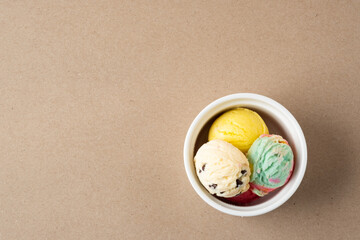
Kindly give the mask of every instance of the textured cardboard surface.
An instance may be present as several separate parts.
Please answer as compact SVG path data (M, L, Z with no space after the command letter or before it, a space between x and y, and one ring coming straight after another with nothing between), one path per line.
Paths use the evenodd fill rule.
M355 239L359 232L360 210L359 206L360 190L359 110L360 100L360 2L353 1L172 1L0 1L0 239L241 239ZM253 92L268 96L280 102L294 114L305 132L309 152L308 167L303 182L293 197L277 210L259 217L247 218L228 216L210 207L199 198L188 182L183 165L182 149L186 132L192 120L205 105L222 96L239 92Z

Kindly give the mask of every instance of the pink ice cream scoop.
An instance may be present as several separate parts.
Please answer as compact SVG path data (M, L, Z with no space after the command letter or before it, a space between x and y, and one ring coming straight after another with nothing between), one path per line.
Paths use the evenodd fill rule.
M228 203L240 206L245 206L257 199L260 197L251 191L251 186L249 190L234 197L230 198L222 198L222 200Z

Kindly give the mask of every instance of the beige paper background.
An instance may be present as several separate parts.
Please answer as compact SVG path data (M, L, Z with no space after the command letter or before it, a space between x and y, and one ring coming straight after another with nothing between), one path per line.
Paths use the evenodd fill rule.
M359 142L360 68L360 3L356 1L90 1L9 1L0 1L0 239L232 239L354 239L359 236L360 160ZM303 182L293 197L276 211L255 218L242 218L225 215L205 204L195 193L187 179L183 165L182 147L186 132L191 122L201 109L214 100L225 95L239 92L253 92L268 96L280 102L293 113L303 128L307 140L309 153L308 166Z

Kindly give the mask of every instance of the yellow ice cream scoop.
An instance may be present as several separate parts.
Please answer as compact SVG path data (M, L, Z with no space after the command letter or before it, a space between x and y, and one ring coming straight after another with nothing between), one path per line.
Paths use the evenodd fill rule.
M209 131L208 140L219 139L223 140L232 144L244 153L247 153L252 144L260 135L269 133L266 125L262 118L255 112L251 110L244 108L237 108L226 112L216 119L212 125Z

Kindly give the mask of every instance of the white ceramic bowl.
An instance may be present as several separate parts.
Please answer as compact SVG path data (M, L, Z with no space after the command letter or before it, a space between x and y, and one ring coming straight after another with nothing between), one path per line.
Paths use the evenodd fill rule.
M203 109L197 116L192 123L187 133L184 145L184 159L185 169L190 182L197 194L207 203L211 206L220 211L231 215L240 216L254 216L263 214L271 211L277 208L284 203L295 193L303 178L307 163L307 148L304 135L300 126L292 114L287 109L277 102L267 97L261 95L248 93L239 93L237 94L229 95L221 98L213 102ZM270 134L278 134L283 136L289 143L293 150L295 159L295 166L293 174L289 182L281 188L256 201L251 206L236 206L224 202L211 195L201 184L197 177L193 161L194 156L197 150L202 144L206 142L207 132L211 124L219 114L236 107L245 107L253 110L257 112L261 115L268 126Z

